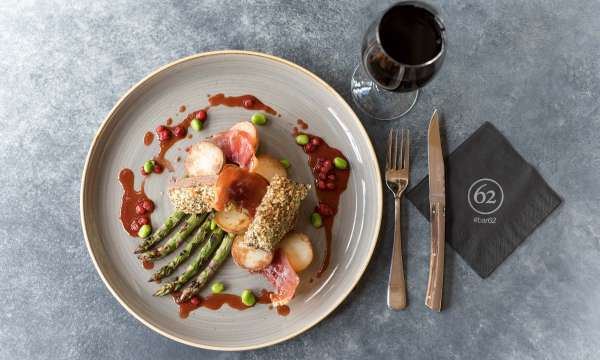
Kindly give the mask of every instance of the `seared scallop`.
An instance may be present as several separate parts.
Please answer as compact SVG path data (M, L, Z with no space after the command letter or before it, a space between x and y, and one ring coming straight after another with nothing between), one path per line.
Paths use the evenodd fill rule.
M185 173L189 176L196 176L217 175L221 170L225 162L225 157L223 151L218 146L211 142L207 141L200 141L191 147L184 163Z

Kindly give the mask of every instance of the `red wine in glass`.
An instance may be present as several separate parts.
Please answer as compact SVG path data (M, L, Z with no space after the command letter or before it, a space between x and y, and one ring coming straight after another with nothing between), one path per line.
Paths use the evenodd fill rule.
M361 50L361 62L355 71L352 82L352 92L355 102L366 112L375 118L384 119L396 118L407 113L416 101L418 90L429 82L439 70L444 59L446 43L444 24L431 6L419 1L399 2L389 8L375 21L370 25L363 39Z

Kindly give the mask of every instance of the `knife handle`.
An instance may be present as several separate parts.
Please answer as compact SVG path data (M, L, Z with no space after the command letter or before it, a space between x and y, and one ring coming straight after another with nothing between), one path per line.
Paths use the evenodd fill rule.
M431 252L429 268L429 274L425 305L435 311L441 311L443 287L445 244L445 207L439 202L432 203L431 214Z

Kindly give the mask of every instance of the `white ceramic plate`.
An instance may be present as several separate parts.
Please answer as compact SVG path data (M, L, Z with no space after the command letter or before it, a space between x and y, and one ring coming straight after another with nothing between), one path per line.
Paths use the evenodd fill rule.
M376 244L382 211L381 179L374 150L362 125L347 103L327 84L309 71L282 59L259 53L236 51L221 51L196 55L174 62L155 71L136 85L121 98L104 121L93 142L84 168L81 192L81 219L88 250L99 273L110 291L127 310L147 326L170 338L192 346L222 350L241 350L267 346L286 340L312 327L334 310L355 286L365 269ZM135 186L140 188L139 166L158 151L157 139L149 146L143 146L144 134L172 116L176 124L186 114L177 112L182 103L190 110L207 106L207 94L223 93L229 96L252 94L277 111L282 117L271 117L268 126L260 127L261 151L291 161L290 177L298 181L311 183L311 174L306 162L306 156L294 142L290 132L298 119L303 119L310 125L308 132L320 135L332 146L340 149L347 157L351 166L351 175L334 224L331 263L327 271L319 278L313 278L322 259L325 231L313 229L308 220L316 201L314 189L303 204L297 225L298 230L308 233L314 244L316 258L310 268L303 272L297 294L290 304L291 313L284 318L263 304L241 312L224 306L220 311L196 310L185 320L179 318L178 307L169 297L159 298L151 296L158 286L147 281L152 272L143 269L133 252L139 240L126 235L119 221L119 211L123 191L117 177L122 168L131 168L136 175ZM206 128L200 133L194 133L194 139L178 142L167 155L172 161L178 156L185 157L184 148L196 140L227 128L237 121L248 120L253 111L222 106L211 108ZM215 277L227 284L227 292L238 294L245 288L257 290L271 288L261 276L248 274L228 260ZM159 176L151 176L146 182L146 194L157 203L152 217L153 226L159 226L172 211L165 189L171 174L165 172ZM158 261L155 270L166 262ZM181 172L181 161L176 174Z

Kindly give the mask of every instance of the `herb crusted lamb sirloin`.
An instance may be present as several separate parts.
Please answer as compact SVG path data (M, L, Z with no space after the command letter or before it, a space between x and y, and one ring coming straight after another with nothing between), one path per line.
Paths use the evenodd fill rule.
M268 187L265 195L256 211L256 214L244 237L244 241L247 246L270 252L272 252L282 238L293 228L298 211L301 203L307 195L310 188L309 184L299 184L287 178L277 175L275 175Z
M215 184L218 176L198 176L196 177L188 177L179 179L170 184L168 190L168 194L171 201L176 210L188 214L205 213L212 210L212 206L215 200Z

